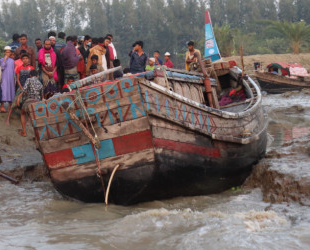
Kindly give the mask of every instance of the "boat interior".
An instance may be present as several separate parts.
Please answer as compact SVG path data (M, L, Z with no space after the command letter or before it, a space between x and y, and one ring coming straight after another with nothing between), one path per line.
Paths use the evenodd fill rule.
M246 75L242 76L242 71L237 67L233 65L236 63L224 62L218 62L214 63L208 63L206 69L208 73L211 85L212 105L210 105L210 100L207 96L206 88L204 82L204 74L197 71L189 71L159 67L154 69L154 74L144 76L146 78L184 97L203 105L230 112L240 112L245 111L253 106L257 99L257 85L250 79Z

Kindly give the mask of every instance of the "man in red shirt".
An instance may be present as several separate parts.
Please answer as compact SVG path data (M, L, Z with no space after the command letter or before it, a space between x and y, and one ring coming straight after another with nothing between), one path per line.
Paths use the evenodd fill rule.
M168 68L173 68L173 64L170 59L170 54L171 53L167 52L165 54L165 61L164 65Z

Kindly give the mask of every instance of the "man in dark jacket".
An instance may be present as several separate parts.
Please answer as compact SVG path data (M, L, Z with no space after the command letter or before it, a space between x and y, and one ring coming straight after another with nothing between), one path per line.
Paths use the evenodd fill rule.
M71 36L67 37L67 44L65 48L63 50L61 56L62 60L62 64L64 68L64 73L65 83L70 76L74 77L75 80L79 80L79 75L77 70L77 66L80 59L81 55L77 55L77 50L76 52L75 44L77 41L77 37L75 36Z
M143 43L142 41L139 41L135 42L133 51L129 54L130 56L130 72L133 74L144 72L148 61L148 57L147 56L143 50Z
M89 53L89 49L91 46L92 39L89 35L85 35L84 38L84 40L80 47L78 48L84 59L85 65L87 64L87 60Z

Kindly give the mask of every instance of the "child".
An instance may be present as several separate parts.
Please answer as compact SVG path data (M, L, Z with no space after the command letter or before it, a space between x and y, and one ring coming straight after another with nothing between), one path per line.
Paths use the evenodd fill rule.
M20 106L20 101L23 95L25 100L22 106L21 111L21 119L22 131L19 132L20 135L26 137L26 116L29 108L27 107L31 104L42 100L43 94L43 87L42 83L38 80L37 76L38 74L36 70L31 70L30 73L30 78L27 79L25 83L23 88L17 98L17 105Z
M20 56L19 59L15 60L15 53L14 55L14 53L11 54L14 56L13 60L14 58L15 62L15 73L17 74L16 70L19 66L23 65L23 62ZM20 55L26 54L28 52L25 50L21 50L21 54Z
M20 105L18 104L17 106L17 99L21 92L27 80L30 76L30 71L34 70L33 66L30 65L30 61L29 56L28 54L22 54L21 57L20 57L23 63L22 65L18 66L17 67L15 70L17 77L18 88L16 92L15 98L11 108L9 111L8 116L6 121L6 125L10 125L10 117L12 113L13 109L17 108ZM20 103L22 102L20 99Z
M25 85L26 80L30 77L30 71L35 69L34 68L34 67L30 65L30 61L29 56L28 54L24 54L20 56L23 63L22 65L17 67L16 70L17 78L17 82L20 90L22 90L24 85Z
M101 72L105 70L103 68L102 65L98 64L98 59L99 61L98 55L92 55L91 58L92 66L93 64L97 65L98 72ZM91 75L90 68L87 73L88 76Z
M115 71L113 74L114 79L121 78L123 77L123 73L122 69ZM119 59L115 59L113 62L114 67L117 67L121 65L120 61Z
M105 76L97 77L99 76L94 76L94 78L93 78L91 83L87 84L89 85L93 84L97 84L105 81ZM99 73L98 70L98 65L94 64L93 63L90 67L91 75L95 75L95 74Z
M71 92L72 90L70 86L70 83L71 85L74 81L75 80L74 77L70 76L67 81L68 82L63 85L62 92Z
M155 66L155 57L154 59L153 57L149 59L149 65L146 66L146 71L150 71L154 70Z

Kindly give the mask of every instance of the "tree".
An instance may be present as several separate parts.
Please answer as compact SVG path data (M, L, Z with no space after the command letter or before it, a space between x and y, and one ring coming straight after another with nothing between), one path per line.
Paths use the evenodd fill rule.
M233 50L234 46L233 41L233 33L231 28L230 25L226 24L226 25L220 27L216 24L214 27L214 31L217 42L220 52L223 57L228 57L232 55Z
M308 25L304 22L303 21L301 22L291 23L287 21L273 21L271 25L267 28L281 35L289 40L290 46L294 54L299 54L301 45L306 42L309 41L310 37L310 25Z
M287 21L291 22L298 21L296 18L296 8L295 3L294 5L295 0L280 0L279 3L279 19L282 21Z

